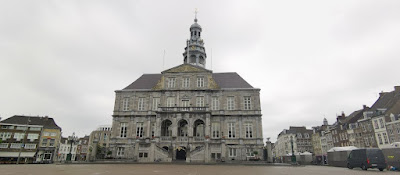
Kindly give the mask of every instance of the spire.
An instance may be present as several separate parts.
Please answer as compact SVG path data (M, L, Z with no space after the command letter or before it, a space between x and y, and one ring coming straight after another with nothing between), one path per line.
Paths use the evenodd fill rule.
M191 64L199 66L205 68L206 62L206 54L203 41L201 38L202 27L196 22L198 21L197 16L198 12L196 8L195 13L195 17L194 22L195 23L190 26L190 39L186 41L188 42L186 44L185 51L183 54L184 59L184 63L189 64Z

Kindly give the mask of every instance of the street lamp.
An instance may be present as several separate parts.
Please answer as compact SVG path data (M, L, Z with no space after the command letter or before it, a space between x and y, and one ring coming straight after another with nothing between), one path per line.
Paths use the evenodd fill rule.
M291 145L292 153L291 158L292 164L295 164L296 162L296 156L294 154L294 149L293 140L293 136L290 136L291 140Z
M21 147L20 145L19 155L18 153L17 163L15 164L19 164L20 160L21 153L23 148L25 144L25 139L27 136L28 126L31 121L29 116L26 124L25 127L25 132L23 136L23 141Z
M70 142L70 150L68 154L67 155L67 161L72 161L72 147L73 143L75 143L77 136L76 138L74 131L72 135L73 136L69 136L68 139Z

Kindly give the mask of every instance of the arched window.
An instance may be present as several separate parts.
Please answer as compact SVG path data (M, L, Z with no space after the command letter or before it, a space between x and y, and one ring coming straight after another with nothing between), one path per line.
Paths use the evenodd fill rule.
M180 120L178 123L178 136L185 137L187 137L188 126L188 122L185 120Z
M199 119L195 121L194 124L193 132L193 136L198 137L204 137L205 133L204 134L205 128L204 129L205 125L203 121Z
M167 119L168 120L164 120L161 125L161 136L172 136L172 123L171 121Z

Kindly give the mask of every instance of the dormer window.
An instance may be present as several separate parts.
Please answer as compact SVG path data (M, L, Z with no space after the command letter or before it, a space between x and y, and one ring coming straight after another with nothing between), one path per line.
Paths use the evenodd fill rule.
M197 87L204 87L204 77L198 77L197 80Z
M170 88L175 88L175 86L176 78L174 77L170 77L169 79L168 77L167 87Z

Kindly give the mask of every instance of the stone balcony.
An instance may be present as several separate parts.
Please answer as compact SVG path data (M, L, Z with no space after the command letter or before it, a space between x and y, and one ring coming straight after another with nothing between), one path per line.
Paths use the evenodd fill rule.
M210 111L209 107L159 107L158 110L158 112L210 112Z

